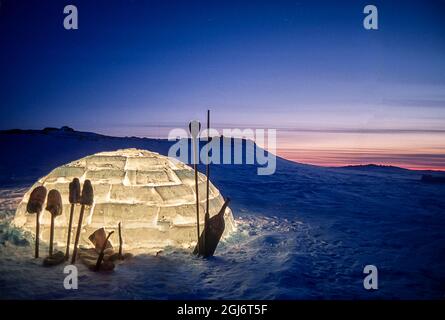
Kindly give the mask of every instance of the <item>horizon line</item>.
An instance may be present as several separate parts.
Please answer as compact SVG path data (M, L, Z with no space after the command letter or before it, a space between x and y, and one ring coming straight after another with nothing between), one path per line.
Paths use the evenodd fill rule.
M412 171L424 171L445 172L445 167L436 167L429 165L417 165L412 166L404 162L397 161L397 157L390 161L386 160L376 161L360 161L360 157L355 158L355 160L349 160L344 159L344 162L340 164L334 159L342 160L337 157L325 157L325 161L312 161L308 158L303 157L299 159L290 155L286 155L289 151L298 152L299 148L277 148L274 154L276 156L298 164L303 164L328 168L339 168L365 166L376 166L400 168ZM110 134L91 131L80 131L73 129L74 132L83 133L88 133L102 135L106 137L117 138L136 138L141 139L164 140L168 141L168 137L142 136L132 135L134 136L122 135L110 135ZM0 132L6 132L15 130L26 131L42 131L47 128L51 128L60 130L62 128L50 127L46 127L42 129L1 129ZM399 156L433 156L445 157L445 154L396 154ZM323 154L333 153L332 151L324 150L317 150L318 153ZM351 148L349 152L350 154L359 154L358 150L354 152L357 148ZM361 154L368 154L372 159L373 153L369 151L368 153L361 151ZM339 154L348 152L349 151L338 151ZM267 151L270 152L267 148L261 147ZM378 157L375 153L373 157Z

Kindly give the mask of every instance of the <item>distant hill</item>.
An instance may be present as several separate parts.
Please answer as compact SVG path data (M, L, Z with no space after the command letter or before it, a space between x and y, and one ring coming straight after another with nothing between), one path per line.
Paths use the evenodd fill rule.
M42 130L26 130L16 129L0 131L0 148L5 156L0 157L0 183L9 183L21 181L33 181L37 177L43 176L56 167L86 156L103 151L113 151L119 149L130 148L147 149L167 156L171 146L177 141L170 141L166 139L160 139L133 137L114 137L88 132L80 132L68 127L59 128L46 128ZM247 148L247 143L246 139L226 138L220 140L220 152L215 154L221 159L224 154L228 154L234 164L235 148L242 147L242 163L246 163L246 157L256 151ZM288 165L294 167L300 165L276 156L277 163L280 167ZM256 172L256 168L265 166L256 159L254 164L246 166ZM268 153L257 146L256 152ZM198 170L205 171L205 167L201 163ZM189 164L192 155L188 152ZM206 143L202 141L201 147ZM222 164L213 167L226 165ZM228 139L233 140L228 143Z
M396 166L387 165L371 164L364 165L351 165L339 167L334 168L342 169L360 171L368 172L395 173L418 173L416 174L431 173L441 175L445 175L445 171L435 170L417 170L404 168Z
M69 132L73 133L76 132L73 128L66 126L64 126L60 128L51 127L47 127L41 130L29 129L18 129L0 130L0 134L23 134L40 133L61 132L65 132L65 133Z
M400 167L388 165L370 164L366 164L364 165L351 165L339 167L339 168L346 169L365 170L385 171L392 171L390 172L399 171L412 171L412 170Z
M0 160L0 184L4 184L33 181L37 178L43 176L56 167L77 159L102 151L111 151L126 148L134 148L145 149L167 155L170 148L174 142L166 139L158 139L134 137L113 137L90 132L80 132L66 126L59 128L45 128L41 130L28 130L16 129L0 131L0 148L4 155ZM422 174L431 174L436 172L428 171L415 171L393 166L385 166L373 164L363 165L355 165L331 168L298 163L276 156L277 172L288 175L287 179L291 182L295 181L296 176L300 181L314 175L328 179L332 175L340 172L354 175L364 173L371 175L398 175L410 176L420 181ZM249 171L249 179L258 180L267 180L272 178L261 178L256 175L256 168L263 165L256 162L254 165L231 166L230 171L222 170L226 165L213 165L214 178L223 180L227 178L227 171L239 176L235 179L239 184L244 182L246 170ZM235 139L230 145L231 152L221 143L220 155L228 151L234 158L235 144L242 144L243 152L243 164L246 156L246 140L240 139ZM205 172L205 167L201 164L199 170ZM217 174L220 169L222 174Z

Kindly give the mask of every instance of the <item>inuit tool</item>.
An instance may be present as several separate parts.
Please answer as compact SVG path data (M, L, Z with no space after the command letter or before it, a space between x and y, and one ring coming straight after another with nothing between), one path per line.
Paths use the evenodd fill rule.
M199 244L200 233L199 208L199 201L198 174L197 166L198 160L198 149L199 145L198 144L199 142L197 138L199 134L201 127L201 125L199 121L194 120L189 123L189 129L192 137L193 151L193 158L194 170L195 182L196 204L197 226L197 240Z
M198 254L199 248L205 248L205 250L200 253L203 257L209 257L213 255L225 229L224 213L230 201L230 198L227 198L224 203L218 214L215 215L209 219L206 230L204 230L205 236L201 236L197 245L194 250L193 254ZM205 246L203 243L205 240Z
M54 232L54 227L55 217L56 217L62 214L62 199L60 193L55 189L53 189L49 191L48 196L46 210L50 212L51 214L50 238L49 249L49 256L50 258L53 254Z
M79 204L81 199L81 192L80 183L78 178L74 178L72 182L69 185L69 201L71 205L70 211L69 222L67 239L67 243L65 256L65 260L69 260L69 255L71 239L72 227L73 216L74 214L75 204Z
M118 223L119 240L119 248L118 255L119 259L122 259L123 258L122 253L122 244L123 242L122 237L121 226L121 222Z
M102 246L97 262L94 270L99 272L101 264L103 259L105 250L107 246L108 241L110 237L114 232L115 231L111 231L106 238Z
M27 206L27 212L32 214L36 213L36 227L35 258L39 258L39 245L40 227L39 220L40 216L46 196L47 192L46 188L43 186L39 186L34 189L31 193Z
M199 248L200 255L201 254L206 251L206 237L209 219L209 186L210 172L209 153L209 149L208 145L210 142L210 110L207 110L207 135L206 156L206 209L204 221L204 231L202 235L203 239L202 238L202 243L198 241L198 246L199 244L203 245Z
M90 180L85 180L83 187L80 201L81 205L81 210L79 216L78 226L77 227L75 240L72 259L71 262L73 264L75 263L78 249L78 245L79 241L83 218L85 206L90 206L93 204L94 198L93 189Z

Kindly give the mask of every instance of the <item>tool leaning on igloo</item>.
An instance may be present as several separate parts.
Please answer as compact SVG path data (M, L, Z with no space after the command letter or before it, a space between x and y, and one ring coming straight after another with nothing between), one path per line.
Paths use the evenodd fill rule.
M73 265L78 255L78 244L82 226L83 215L85 206L92 206L94 201L94 195L90 180L85 180L81 196L80 193L80 186L78 178L74 178L69 187L71 208L69 221L67 246L65 255L62 251L53 252L54 240L54 233L55 217L62 215L62 198L60 192L55 189L51 189L46 200L46 209L51 215L51 219L49 245L49 254L43 261L43 266L54 266L62 263L68 259L70 243L71 227L74 210L74 204L79 202L82 206L79 216L79 223L77 227L72 260ZM103 270L109 271L114 269L114 261L118 259L121 260L131 257L131 254L122 254L122 247L121 224L119 223L120 242L119 245L119 254L114 254L113 250L108 250L108 255L105 257L105 249L113 248L108 240L113 231L104 239L101 233L105 233L103 228L96 230L89 238L95 246L94 250L81 249L79 255L84 263L92 270L96 271ZM35 258L39 257L40 223L40 214L45 203L46 189L43 185L32 190L27 207L27 213L36 214L36 237ZM91 259L95 259L94 263Z

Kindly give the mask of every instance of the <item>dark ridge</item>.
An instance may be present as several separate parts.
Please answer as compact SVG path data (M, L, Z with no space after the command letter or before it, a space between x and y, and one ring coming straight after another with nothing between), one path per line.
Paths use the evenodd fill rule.
M345 169L349 169L368 170L388 170L395 171L393 170L404 171L408 171L410 170L405 168L389 165L370 164L367 164L363 165L351 165L339 167L337 168Z
M43 133L45 134L53 132L69 132L73 133L77 132L72 128L68 126L62 126L61 128L49 127L45 127L45 128L41 130L31 129L16 129L0 130L0 134L28 134Z
M41 130L37 130L21 129L10 129L8 130L0 130L0 134L26 134L37 133L41 132Z

